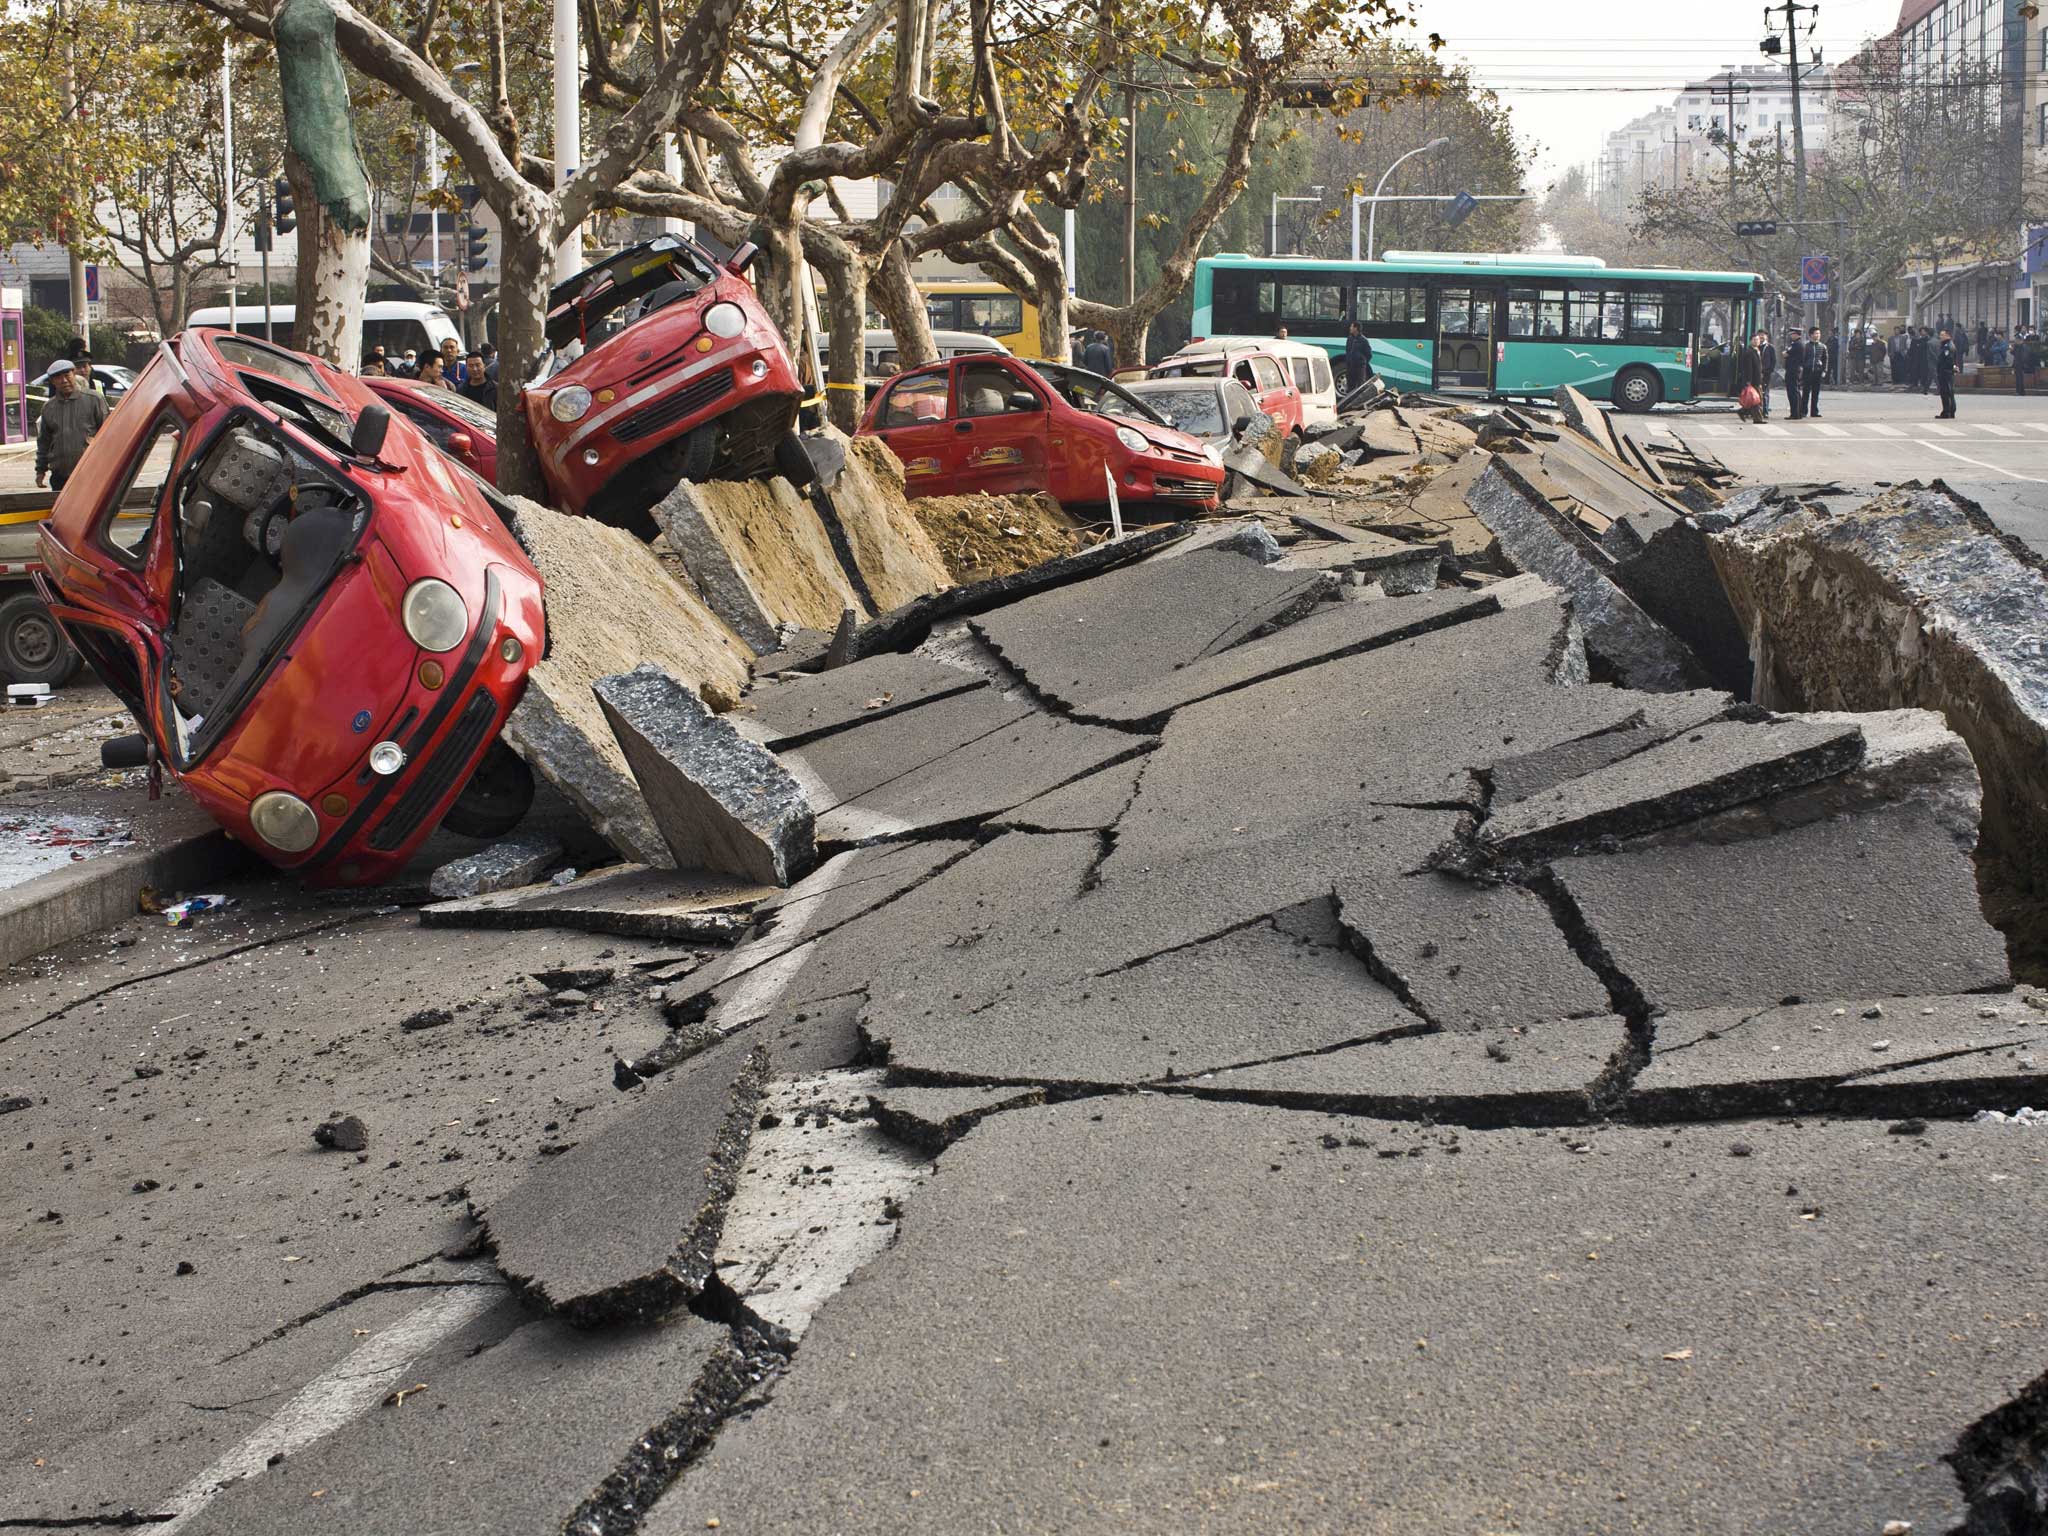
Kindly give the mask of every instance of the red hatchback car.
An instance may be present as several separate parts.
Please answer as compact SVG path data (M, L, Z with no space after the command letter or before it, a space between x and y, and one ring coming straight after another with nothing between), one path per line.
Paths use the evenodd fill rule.
M1159 414L1107 378L1065 365L976 355L914 369L895 377L871 403L859 433L879 437L903 463L910 495L1048 492L1068 508L1107 504L1112 480L1119 502L1166 503L1205 509L1215 507L1225 475L1221 458L1200 441L1167 425Z
M388 406L414 424L435 446L495 487L496 483L495 413L486 406L453 391L407 378L368 376L359 381Z
M372 884L397 872L441 820L515 821L532 789L497 737L545 643L541 579L480 487L351 377L310 358L227 332L195 329L164 345L88 448L41 531L42 594L74 644L140 722L153 764L168 769L233 837L315 884Z
M811 479L809 458L794 429L802 389L782 337L743 275L756 254L746 245L722 263L691 239L666 236L634 245L556 286L551 294L545 339L558 354L575 344L588 350L524 391L523 401L544 474L557 506L650 536L656 529L649 511L678 481L757 477L773 469L802 484ZM624 329L606 332L624 314Z

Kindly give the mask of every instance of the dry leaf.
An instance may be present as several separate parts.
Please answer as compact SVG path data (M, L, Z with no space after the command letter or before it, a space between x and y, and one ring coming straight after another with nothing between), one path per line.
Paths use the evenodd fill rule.
M387 1396L383 1404L388 1407L400 1406L406 1398L427 1389L427 1383L419 1382L407 1388L397 1390Z
M1690 1348L1684 1348L1664 1354L1662 1358L1667 1361L1686 1361L1692 1359L1695 1352Z

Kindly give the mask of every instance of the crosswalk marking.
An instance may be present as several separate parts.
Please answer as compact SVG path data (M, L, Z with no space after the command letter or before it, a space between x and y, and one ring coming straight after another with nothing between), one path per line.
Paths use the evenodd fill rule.
M1816 434L1832 438L1845 438L1851 435L1842 427L1826 423L1818 423L1810 429Z
M1934 437L1956 437L1966 435L1961 427L1938 421L1924 426L1922 430L1928 435Z
M1933 441L1921 440L1919 445L1959 461L1990 470L2002 477L2040 484L2048 484L2047 480L1955 452Z
M1786 427L1768 424L1763 424L1754 428L1759 435L1770 437L1781 438L1787 435Z
M2018 437L2022 435L2014 429L1990 423L1975 423L1976 429L1996 436L2010 438Z
M1904 435L1900 428L1888 424L1876 423L1864 424L1870 432L1879 437L1898 438Z

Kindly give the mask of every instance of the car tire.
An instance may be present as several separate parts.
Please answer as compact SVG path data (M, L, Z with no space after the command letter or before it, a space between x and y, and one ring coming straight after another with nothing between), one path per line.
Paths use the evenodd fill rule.
M710 481L717 460L719 444L719 422L714 421L703 424L670 446L679 479L700 483Z
M1621 410L1631 413L1646 413L1663 399L1663 383L1656 371L1641 365L1631 365L1617 374L1612 387L1612 400Z
M0 674L13 682L46 684L54 688L64 685L77 671L82 661L64 634L61 627L34 593L22 592L0 603Z
M807 447L800 435L791 432L778 439L774 453L775 467L778 473L797 490L806 489L817 477L817 471Z
M535 781L531 767L501 740L494 741L442 820L443 828L469 838L494 839L509 833L525 817L535 797Z

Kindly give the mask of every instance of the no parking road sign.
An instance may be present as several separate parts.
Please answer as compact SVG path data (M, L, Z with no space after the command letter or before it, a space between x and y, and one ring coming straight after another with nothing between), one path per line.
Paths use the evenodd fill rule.
M1832 298L1828 256L1822 255L1808 255L1801 258L1800 269L1801 302L1805 304L1824 304L1830 302Z

